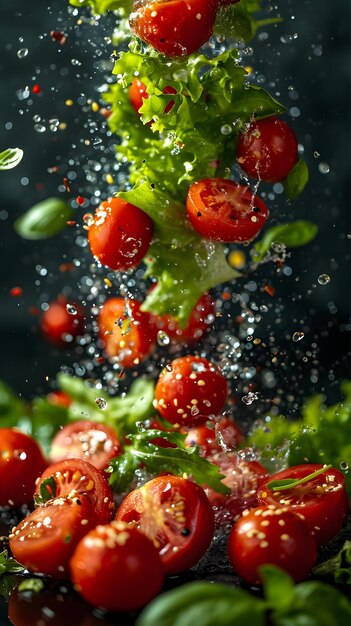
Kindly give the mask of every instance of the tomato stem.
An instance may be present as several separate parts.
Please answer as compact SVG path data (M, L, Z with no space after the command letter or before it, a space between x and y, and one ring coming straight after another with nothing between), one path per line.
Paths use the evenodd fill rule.
M280 491L287 490L299 485L307 482L318 476L326 471L332 467L332 465L324 465L323 467L308 475L300 479L295 479L291 478L280 480L275 480L268 483L267 486L268 489L276 491Z

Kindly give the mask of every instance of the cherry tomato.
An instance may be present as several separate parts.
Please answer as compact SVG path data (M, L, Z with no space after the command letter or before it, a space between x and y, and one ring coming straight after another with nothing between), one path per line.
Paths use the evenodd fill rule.
M157 328L164 331L174 342L191 344L196 343L207 333L212 329L215 318L215 307L214 302L210 294L204 293L196 304L191 313L187 324L185 328L180 328L176 319L170 316L164 315L158 318L156 321Z
M244 439L244 437L238 425L231 419L227 417L222 417L213 422L213 427L208 427L207 425L191 428L187 431L187 436L185 442L186 446L191 446L196 445L200 447L203 456L208 456L224 450L231 450L237 447Z
M300 479L324 467L319 464L306 464L285 469L271 476L261 484L257 492L259 503L267 505L286 506L293 512L300 515L312 531L318 545L326 543L339 532L345 519L348 508L348 503L343 474L335 468L331 468L307 482L293 488L282 491L275 491L267 488L267 483L274 480L293 479Z
M89 243L92 253L101 264L107 266L113 270L126 270L137 266L147 252L153 235L153 223L149 216L137 207L117 197L114 197L104 202L99 206L89 227L88 236Z
M144 41L159 51L169 56L179 56L188 55L200 48L211 36L218 6L217 0L159 0L149 1L137 0L134 4L132 13L130 17L130 25L133 32Z
M78 458L88 461L98 469L101 470L105 469L109 464L110 459L121 454L121 449L120 444L114 429L103 424L89 420L82 420L64 426L62 430L58 431L52 442L50 454L51 463L55 463L64 459L71 458Z
M130 523L152 540L155 546L159 551L165 570L169 574L175 574L183 571L195 565L208 548L212 539L214 530L214 522L213 513L203 490L196 484L183 478L169 475L158 477L148 482L140 488L133 491L123 500L116 514L116 519Z
M198 233L207 239L229 243L249 241L255 237L263 227L269 214L267 207L261 199L251 191L250 186L245 186L231 180L216 178L199 180L191 185L188 191L186 207L191 224Z
M101 607L110 611L132 611L139 609L151 600L161 589L164 577L164 570L159 554L150 540L143 534L129 525L119 521L114 521L107 525L98 526L84 537L75 550L70 564L72 580L77 591L89 602L97 607Z
M232 490L229 496L219 493L208 487L204 489L211 504L215 509L215 515L217 524L221 524L226 522L235 520L244 510L258 505L256 490L267 476L267 471L258 461L247 461L241 458L239 455L232 452L220 452L209 457L210 461L218 466L221 473L226 477L221 481Z
M59 347L64 347L78 336L84 334L84 312L81 306L74 303L70 303L63 297L61 296L55 301L50 302L47 310L42 314L41 321L41 332L45 339Z
M59 390L56 390L51 392L47 395L47 399L51 404L68 408L72 403L72 401L70 397L64 392Z
M259 569L261 565L270 563L286 571L297 582L305 579L314 564L317 552L316 543L307 525L287 508L265 507L259 507L245 512L232 529L228 543L229 558L236 572L247 582L254 585L261 583Z
M225 403L227 395L227 383L225 378L214 364L206 359L195 356L186 356L174 360L161 373L156 384L155 393L155 405L162 417L171 423L186 426L200 425L206 421L208 415L220 412Z
M18 507L24 504L33 504L33 495L35 488L35 482L37 478L44 470L48 466L39 447L35 440L30 436L14 428L0 428L0 506L13 506Z
M143 104L144 100L150 98L146 88L145 84L138 79L134 79L129 89L129 94L130 102L138 115L140 109ZM178 92L171 86L166 86L163 90L163 94L175 94ZM174 100L171 100L164 109L164 113L168 113L174 105Z
M287 123L275 117L270 117L258 121L251 124L246 132L240 135L237 150L237 161L245 172L251 177L268 182L278 182L286 178L289 172L297 162L298 158L298 144L294 133Z
M113 515L114 505L111 490L102 472L96 469L91 463L76 458L74 459L66 459L50 466L46 469L37 482L35 496L39 496L41 488L45 480L46 489L48 497L51 499L72 497L73 495L79 498L84 496L93 503L95 523L107 523Z
M93 504L87 497L56 498L37 508L19 524L15 528L10 536L10 548L14 557L30 571L58 577L62 577L67 571L70 558L76 545L83 536L94 525L94 517Z
M156 340L156 330L153 316L146 312L140 310L142 303L136 300L126 300L122 298L112 298L107 300L101 309L98 322L100 332L100 336L105 345L105 351L109 358L115 358L123 367L128 368L135 366L150 353Z
M150 443L152 443L161 447L166 448L176 448L177 446L178 445L172 443L166 439L161 437L157 437L155 438L150 440ZM168 430L161 421L162 420L154 419L153 418L147 427L150 429L154 429L163 431L164 432L169 432Z

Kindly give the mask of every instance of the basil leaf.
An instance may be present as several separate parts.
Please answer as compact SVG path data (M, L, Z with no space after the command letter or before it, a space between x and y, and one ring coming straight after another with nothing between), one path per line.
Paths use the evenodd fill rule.
M313 568L313 574L317 576L333 576L336 583L341 584L351 584L351 540L346 540L338 554L317 566Z
M0 554L0 576L4 574L12 573L12 574L24 572L25 568L13 558L8 556L7 550L3 550Z
M267 564L259 567L260 576L262 580L265 597L269 607L273 607L281 610L292 605L295 594L295 585L293 580L287 573L273 565Z
M291 199L296 197L301 194L309 180L309 173L307 163L303 160L299 160L289 173L287 177L284 182L284 189L287 197Z
M295 594L291 605L282 610L273 610L272 615L272 620L275 626L337 626L346 625L351 623L351 606L346 596L337 589L319 581L309 581L298 584L295 588Z
M278 241L282 243L288 248L300 247L309 243L315 238L318 232L318 227L312 222L308 220L298 220L290 223L274 226L267 230L262 238L254 244L253 260L256 262L261 262L270 249L271 245L274 241Z
M299 485L303 484L316 477L323 473L332 467L331 465L325 465L324 467L319 469L312 473L302 478L298 479L291 478L279 480L274 480L270 482L266 485L268 489L276 491L280 491L287 490Z
M15 222L14 226L15 230L22 238L30 240L38 240L48 238L57 234L65 228L67 221L71 219L73 213L71 209L64 200L53 197L45 200L33 206Z
M6 170L11 169L17 166L21 162L24 153L22 149L18 148L9 148L0 153L0 170Z

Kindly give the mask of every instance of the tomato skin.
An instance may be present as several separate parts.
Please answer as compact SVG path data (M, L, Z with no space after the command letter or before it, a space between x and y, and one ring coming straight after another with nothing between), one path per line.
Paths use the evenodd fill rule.
M242 432L236 423L230 418L224 416L214 421L213 428L204 425L188 429L185 443L188 448L194 445L200 446L202 455L206 457L219 452L223 452L223 450L236 448L244 439Z
M33 495L35 488L35 482L37 478L44 470L48 464L44 457L40 448L34 439L30 436L14 428L0 428L0 506L13 506L18 507L24 504L33 504Z
M60 390L56 390L51 392L47 395L47 399L51 404L68 408L72 403L72 401L70 397L64 392Z
M140 115L139 111L144 102L144 100L150 98L144 83L138 79L134 79L129 89L129 95L130 101L137 114ZM175 94L178 92L171 86L166 86L163 90L163 94ZM174 105L174 100L171 100L164 109L164 113L168 113ZM148 123L151 124L151 122Z
M309 573L314 564L317 552L316 543L309 529L301 519L286 508L266 507L258 507L248 511L235 523L229 536L228 547L229 558L236 572L249 584L256 585L261 583L259 567L264 564L270 563L286 571L297 582L304 580Z
M215 316L215 305L210 293L205 293L200 298L194 307L191 313L187 324L185 328L180 328L176 319L168 315L164 315L156 319L157 328L164 331L170 338L173 342L180 343L186 343L190 345L197 343L200 340L212 329Z
M131 492L122 502L116 514L116 519L132 524L152 540L159 551L165 570L167 574L177 574L195 565L209 547L214 531L214 520L213 513L203 490L196 484L183 478L169 475L158 477L148 482L142 487Z
M84 497L58 498L51 500L37 508L19 524L15 528L10 536L10 548L15 558L30 571L53 576L59 578L63 576L68 570L69 559L73 552L76 545L83 536L94 525L94 514L92 501Z
M293 131L287 123L275 117L270 117L252 123L249 127L247 131L239 136L237 151L237 161L245 172L251 177L272 183L278 182L285 179L290 171L298 161L298 145L296 137Z
M84 333L84 313L83 308L75 303L71 304L64 297L59 297L56 301L49 302L49 307L42 315L40 324L43 337L48 341L59 347L63 348L75 338ZM67 309L71 305L77 311L75 315L70 314Z
M263 227L269 214L268 209L262 200L252 192L249 186L240 184L232 180L217 178L206 178L193 183L189 188L186 203L187 214L192 225L199 234L208 239L225 243L244 242L252 240L260 231Z
M276 492L267 488L267 483L274 480L280 480L290 478L300 479L323 467L321 464L306 464L285 469L271 476L261 484L257 492L259 502L264 505L287 506L292 512L301 515L315 537L318 546L326 543L339 532L347 515L348 505L344 476L340 471L334 468L330 468L314 479L292 489Z
M156 338L157 331L154 322L154 317L148 313L140 310L142 302L120 298L110 298L104 304L100 311L98 323L101 338L105 345L105 351L109 358L116 358L121 365L126 368L134 367L148 355L152 351Z
M137 266L147 252L153 235L153 223L149 216L137 207L117 197L102 202L96 211L88 232L88 240L92 254L99 262L113 270L123 271Z
M44 471L36 485L35 495L39 495L40 491L40 487L44 480L52 477L55 481L56 492L53 494L53 498L65 498L75 496L79 498L85 497L93 504L95 524L103 524L109 522L113 516L114 506L112 492L103 473L95 468L91 463L75 458L73 459L66 459L51 465Z
M155 405L162 417L171 423L186 426L200 425L206 421L208 415L219 413L223 407L227 396L227 383L225 378L214 364L206 359L195 356L186 356L173 360L170 365L171 371L166 368L162 371L156 384L155 393Z
M132 31L141 39L159 51L169 56L182 56L191 54L200 48L211 36L218 6L217 0L159 0L144 2L137 0L134 4L132 13L130 17L130 26Z
M164 577L163 565L158 553L151 541L144 535L134 528L122 522L114 521L107 525L98 526L87 534L78 545L72 557L70 565L72 580L77 591L89 602L95 606L112 611L132 611L139 609L151 600L161 589Z
M52 463L56 463L64 459L71 458L79 458L89 462L99 470L106 469L110 460L121 453L121 447L115 431L110 427L100 423L89 420L82 420L65 425L63 429L58 431L51 444L50 457Z

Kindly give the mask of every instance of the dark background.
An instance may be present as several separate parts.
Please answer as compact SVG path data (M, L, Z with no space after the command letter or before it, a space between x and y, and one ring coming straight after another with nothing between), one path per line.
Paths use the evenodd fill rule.
M105 62L106 77L112 48L104 38L111 34L113 17L101 18L99 28L86 22L76 27L77 17L67 12L66 2L3 0L1 4L0 71L1 79L0 148L19 146L25 150L24 159L15 170L0 173L1 204L0 209L0 376L26 397L48 390L50 382L62 365L79 362L80 355L73 351L59 352L44 343L37 331L39 317L32 312L63 291L72 298L84 296L84 277L89 277L89 253L74 242L79 233L74 227L45 242L30 242L20 239L13 231L14 220L34 203L52 195L72 198L98 188L105 195L107 186L101 173L94 173L94 164L111 155L111 147L83 144L86 137L99 141L101 120L96 118L99 129L87 125L82 111L88 98L98 100ZM285 1L277 4L284 23L265 28L252 43L254 54L248 48L244 63L254 67L257 81L288 106L287 122L291 123L304 149L304 156L310 167L310 185L300 198L290 203L279 192L270 201L272 223L305 217L317 222L320 228L319 236L308 248L296 250L288 264L292 271L291 276L275 275L272 268L264 266L257 275L259 283L272 282L277 289L277 299L260 330L262 336L274 334L277 348L287 352L287 360L296 361L296 348L291 343L292 332L303 328L306 337L299 344L299 374L295 381L307 393L322 389L336 390L340 379L348 376L350 275L349 177L350 173L350 98L349 87L350 53L349 38L350 4L343 1L317 3L313 0ZM50 30L63 31L69 35L64 46L51 42ZM70 273L59 272L59 266L75 259L82 265ZM63 178L73 171L72 194L63 194ZM49 120L56 119L67 124L66 130L51 131ZM331 282L324 286L317 284L319 274L330 274ZM35 83L40 84L41 94L22 94ZM289 372L285 372L281 382L284 393L289 391ZM15 286L23 288L23 295L17 299L8 292ZM267 303L267 296L261 293L254 296L259 304ZM18 50L29 49L26 57L18 58ZM66 107L65 99L74 99L74 106ZM324 163L328 165L329 173L320 173ZM45 126L44 133L35 128L36 123ZM39 123L32 118L37 114L42 118ZM303 364L303 355L308 353L307 363Z

